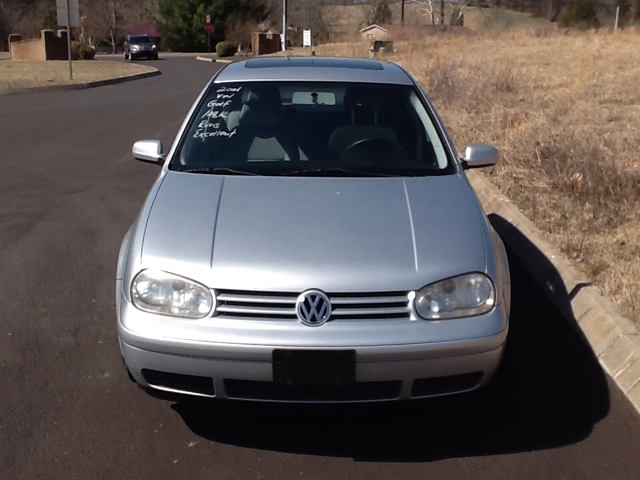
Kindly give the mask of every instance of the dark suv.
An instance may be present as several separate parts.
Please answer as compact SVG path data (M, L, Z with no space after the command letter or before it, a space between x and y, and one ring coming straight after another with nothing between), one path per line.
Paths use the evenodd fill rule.
M148 35L128 35L124 47L124 58L133 60L144 57L148 59L158 60L158 55L157 46Z

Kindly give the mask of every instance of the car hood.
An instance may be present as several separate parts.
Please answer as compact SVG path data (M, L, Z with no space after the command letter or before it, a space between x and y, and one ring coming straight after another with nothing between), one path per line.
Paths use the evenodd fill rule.
M479 212L467 181L456 175L408 178L251 177L193 174L169 171L163 178L147 219L141 261L144 268L158 268L201 281L213 288L266 291L297 292L310 288L317 288L330 292L413 290L426 284L464 272L487 271Z

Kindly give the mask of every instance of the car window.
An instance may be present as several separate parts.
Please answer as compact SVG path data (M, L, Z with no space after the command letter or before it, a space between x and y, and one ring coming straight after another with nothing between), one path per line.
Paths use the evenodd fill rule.
M177 153L170 165L170 169L206 172L225 171L264 175L427 175L451 173L451 166L437 130L414 86L356 83L268 82L212 84L192 119Z
M133 36L129 37L129 43L139 44L144 43L152 43L152 40L147 36Z

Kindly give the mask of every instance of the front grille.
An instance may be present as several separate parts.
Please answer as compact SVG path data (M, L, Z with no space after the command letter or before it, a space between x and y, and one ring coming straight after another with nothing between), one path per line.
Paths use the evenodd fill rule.
M218 305L216 311L218 316L224 318L293 321L297 320L295 306L298 294L294 293L250 292L220 290L217 297ZM331 320L400 319L410 318L410 309L408 292L376 292L374 293L342 293L328 294L332 307Z
M214 384L212 378L200 376L178 374L146 369L141 372L145 380L150 386L186 393L193 393L208 396L215 396L215 391Z
M362 382L347 386L318 387L308 386L282 386L269 382L225 379L224 383L227 396L234 399L276 401L321 402L375 401L380 400L393 400L399 398L402 381Z
M474 389L479 385L483 375L481 371L472 373L449 376L428 378L418 379L413 382L411 393L412 397L424 397L449 394L467 391Z

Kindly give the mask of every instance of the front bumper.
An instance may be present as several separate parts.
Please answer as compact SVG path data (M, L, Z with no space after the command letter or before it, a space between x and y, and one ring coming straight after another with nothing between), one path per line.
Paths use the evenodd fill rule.
M380 347L372 350L356 347L356 385L350 389L330 388L314 393L313 389L292 389L290 393L273 385L271 355L274 348L264 347L264 360L252 360L246 361L222 358L212 349L212 357L195 357L155 352L134 347L121 341L122 354L132 376L141 386L166 392L213 398L270 401L312 402L316 401L339 402L374 401L420 398L465 392L483 387L492 377L500 362L504 344L495 349L479 353L452 357L418 358L420 350L427 353L429 345L414 345L409 348L413 352L402 352L403 348ZM202 379L211 379L212 389L202 390ZM397 357L403 353L407 354L407 360L388 360L384 357ZM180 379L178 384L173 378L162 377L158 374L172 374ZM237 352L243 351L243 346L236 344Z
M139 49L135 51L131 50L130 51L131 58L139 58L143 57L148 58L153 58L158 55L157 54L157 50L147 49Z
M499 306L488 314L471 319L447 320L438 324L421 321L350 321L330 322L323 327L313 328L285 322L229 322L197 331L198 321L187 321L140 312L121 296L118 303L118 330L122 354L130 373L137 383L149 389L208 398L300 402L346 402L392 400L419 398L464 392L481 388L489 381L499 366L508 330L506 312ZM356 350L355 384L347 388L292 388L276 386L273 382L272 354L275 349ZM470 331L463 326L470 320L475 327L468 339L460 333ZM176 324L176 329L168 328L172 321ZM445 335L443 329L453 332Z

